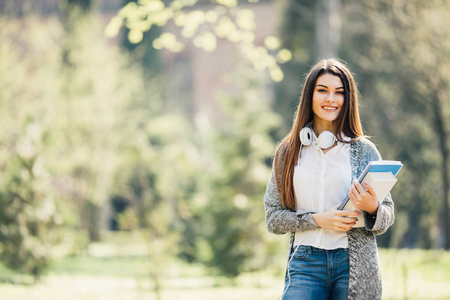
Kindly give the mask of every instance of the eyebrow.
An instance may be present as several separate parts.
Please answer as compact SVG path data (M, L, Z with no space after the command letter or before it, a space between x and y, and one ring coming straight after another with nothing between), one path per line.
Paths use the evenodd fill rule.
M329 88L325 85L319 84L317 85L316 86L316 87L321 86L327 88ZM339 88L335 88L338 89L344 89L344 87L337 87Z

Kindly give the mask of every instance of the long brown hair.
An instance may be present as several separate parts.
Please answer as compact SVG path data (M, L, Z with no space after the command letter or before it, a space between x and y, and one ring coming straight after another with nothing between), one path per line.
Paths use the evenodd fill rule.
M318 77L328 73L339 77L344 85L344 101L343 106L336 120L337 125L336 129L338 141L346 143L343 138L342 134L352 139L352 143L364 136L360 119L358 108L358 92L355 82L351 73L343 61L335 59L326 59L318 62L310 71L306 77L296 114L291 131L281 142L277 148L274 161L275 181L280 193L281 202L284 208L288 209L295 210L295 197L293 185L293 176L299 153L301 144L299 136L300 130L313 120L313 116L312 101L316 83ZM281 166L281 175L279 172Z

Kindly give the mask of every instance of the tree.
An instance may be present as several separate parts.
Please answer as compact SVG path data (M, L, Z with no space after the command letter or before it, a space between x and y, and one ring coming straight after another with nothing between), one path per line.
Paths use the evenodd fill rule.
M341 12L340 7L341 5L340 0L320 0L316 2L316 39L318 52L317 53L317 58L320 59L337 57L340 46L341 38Z
M447 43L442 43L449 32L446 25L449 13L449 5L441 1L410 1L406 3L392 3L388 1L367 1L362 7L360 21L364 20L367 26L360 38L365 42L361 42L363 55L354 53L349 46L348 56L357 57L355 61L361 68L364 78L361 90L365 92L367 107L364 119L369 120L366 124L372 129L381 145L383 152L404 161L407 171L397 190L402 192L396 195L398 219L402 224L394 227L398 229L405 228L405 232L398 237L399 245L411 247L419 245L430 248L435 243L436 233L430 234L431 228L435 227L434 218L438 208L436 195L440 194L441 199L443 231L446 237L445 248L449 248L448 193L449 188L448 177L449 168L448 155L448 100L445 96L449 88L447 69L449 65L448 56L450 49ZM434 153L440 153L439 161ZM434 171L440 167L440 174Z
M22 138L18 139L14 149L10 153L4 169L7 175L0 197L0 217L2 229L0 233L1 246L0 257L6 266L23 271L32 275L35 279L39 278L48 267L51 259L51 251L59 238L56 230L62 222L57 212L54 196L51 191L51 186L42 153L43 133L37 124L26 124Z
M207 122L197 125L203 141L200 145L202 159L199 177L199 189L204 194L204 208L197 214L200 240L198 244L201 261L223 275L233 278L244 271L251 271L267 267L270 262L269 247L264 247L267 243L265 226L261 226L264 214L262 200L270 171L267 162L274 152L274 144L270 135L280 123L280 119L271 109L271 98L268 86L264 89L264 76L250 68L242 67L234 71L233 82L239 91L234 95L223 93L220 98L223 120L218 128L209 128Z
M272 36L267 38L264 45L256 45L253 31L255 27L253 12L247 8L241 8L235 0L212 1L205 5L195 0L182 2L178 1L170 1L166 2L159 0L152 1L141 0L127 3L116 16L111 19L105 31L107 36L114 37L119 33L120 28L124 26L129 29L128 36L129 41L134 44L140 43L144 37L144 33L148 31L153 27L163 27L170 22L180 29L180 33L164 32L157 38L153 40L153 47L158 50L165 49L175 52L183 51L187 43L191 43L196 47L208 52L214 51L217 45L217 39L225 39L237 45L244 58L251 62L254 68L261 71L268 71L273 81L278 82L283 80L283 73L278 65L291 60L291 54L289 50L279 48L279 42L277 38Z
M361 104L362 121L366 132L378 146L384 158L402 160L406 168L393 192L396 208L396 222L390 231L378 238L380 245L407 247L431 247L437 243L436 216L438 209L437 195L441 196L442 224L448 224L448 176L449 172L448 161L448 101L445 97L448 86L448 76L447 72L449 47L445 37L448 33L446 24L449 12L446 2L434 1L424 3L420 1L393 2L381 1L342 2L341 10L342 30L340 47L335 53L349 63L350 67L355 74L362 97ZM282 67L287 79L276 85L277 110L284 116L283 120L290 120L301 91L298 85L308 68L316 59L318 38L327 34L312 35L321 31L315 20L322 22L328 18L319 17L313 5L307 1L291 1L286 8L282 32L283 45L293 53L292 60ZM317 6L322 2L331 3L331 1L316 1ZM440 159L434 154L440 153Z
M82 204L79 210L82 226L86 228L91 241L100 240L100 230L106 226L105 214L109 205L110 192L113 186L113 180L119 158L120 143L127 128L123 126L130 111L127 107L131 104L133 96L143 97L137 93L142 90L140 84L141 80L139 70L134 74L133 66L117 47L111 47L103 34L96 11L91 12L69 5L65 13L64 31L61 50L62 54L61 73L58 83L59 93L57 97L61 100L57 103L58 113L54 117L55 126L60 131L53 131L51 137L55 143L54 154L58 162L53 169L62 177L68 177L77 187L77 193L73 194L73 201ZM124 80L130 83L124 85ZM132 90L137 86L136 92Z
M52 188L48 150L50 146L48 138L51 122L46 117L52 97L51 83L55 75L49 67L56 65L55 55L57 48L52 42L43 46L42 39L46 35L39 35L44 27L31 17L27 22L20 22L15 19L2 16L0 22L3 29L0 33L0 105L2 106L0 122L0 164L2 168L0 182L0 257L6 266L28 273L37 279L45 272L52 258L51 251L60 238L58 230L62 222ZM44 65L35 62L43 57L49 58ZM19 29L21 34L17 35Z
M182 247L179 255L189 261L202 261L220 273L233 278L245 269L260 267L262 260L246 263L254 255L254 246L261 242L260 222L264 212L250 207L261 207L260 202L268 176L267 157L272 154L273 146L266 135L273 130L275 116L270 111L269 98L261 97L261 103L256 103L255 86L262 89L269 83L257 77L258 71L268 71L272 80L279 81L284 77L278 64L288 61L291 55L288 50L280 48L279 41L275 36L267 37L264 46L255 45L253 13L250 9L243 8L233 1L225 1L196 5L198 1L186 2L138 1L128 3L110 22L106 30L107 35L115 37L122 25L127 28L129 41L133 44L140 43L144 37L144 33L155 27L162 27L171 22L180 30L164 31L151 42L155 49L165 49L180 53L188 42L208 52L215 50L217 39L221 38L229 40L253 68L255 73L245 70L246 76L235 76L242 81L236 86L244 93L251 95L250 99L224 95L225 112L219 112L214 116L217 127L208 125L210 116L199 114L191 119L195 122L183 125L199 134L187 134L189 143L183 147L179 147L186 138L174 133L171 139L166 132L159 133L157 122L171 118L173 125L161 126L166 130L176 128L179 120L163 109L160 116L154 116L153 126L146 131L152 147L157 152L157 160L151 167L152 186L163 204L169 206L175 214L172 222L166 220L164 224L172 225L181 232L179 243ZM253 154L250 139L254 145L261 143L267 146L264 153ZM229 165L230 159L237 163ZM238 224L245 223L244 229ZM173 166L170 170L166 165ZM195 161L189 161L194 156ZM258 179L252 178L254 174Z
M284 74L284 80L274 85L275 97L274 109L282 116L283 123L276 137L279 141L284 136L291 126L294 115L293 113L298 103L301 91L300 85L303 80L305 75L309 70L310 66L314 65L317 59L316 55L318 52L316 38L315 20L317 3L310 1L296 0L298 1L289 1L283 11L282 22L280 30L280 38L282 42L282 47L287 48L292 54L292 60L281 66Z

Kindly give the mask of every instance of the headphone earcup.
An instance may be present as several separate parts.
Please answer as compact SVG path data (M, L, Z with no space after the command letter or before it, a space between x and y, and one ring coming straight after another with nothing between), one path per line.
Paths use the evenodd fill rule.
M300 140L302 144L303 145L307 146L311 145L313 140L313 136L311 128L307 127L305 127L301 129L299 136L300 136Z
M325 149L326 149L332 146L336 142L336 138L335 135L328 131L323 131L319 136L317 139L317 143L320 148Z

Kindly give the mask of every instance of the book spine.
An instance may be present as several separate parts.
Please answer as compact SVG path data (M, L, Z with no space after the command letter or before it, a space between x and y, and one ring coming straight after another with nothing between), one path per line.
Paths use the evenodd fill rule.
M363 183L362 182L366 176L368 174L372 164L369 161L369 163L366 167L362 174L360 175L359 180L358 178L359 183Z
M341 203L339 207L338 206L338 210L343 210L346 205L349 201L350 199L348 195Z

